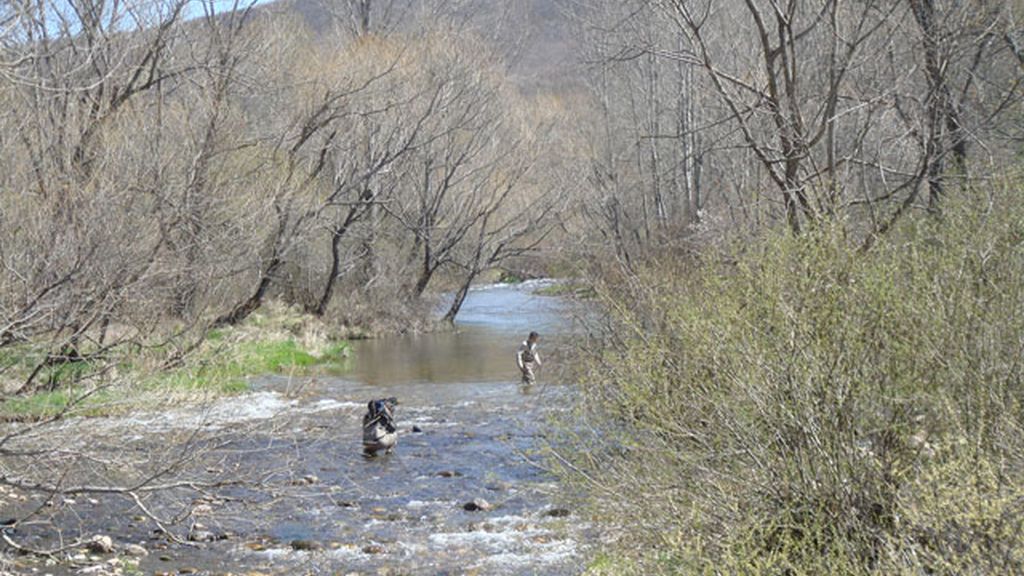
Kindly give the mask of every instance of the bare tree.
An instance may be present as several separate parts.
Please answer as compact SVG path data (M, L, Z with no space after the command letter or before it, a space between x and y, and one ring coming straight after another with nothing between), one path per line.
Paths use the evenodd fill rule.
M918 191L924 186L934 209L945 179L969 177L972 142L984 143L980 162L1004 155L1008 114L1021 106L1020 75L1012 41L1010 10L986 3L906 2L810 3L711 0L696 2L662 1L592 4L576 14L588 39L597 124L591 140L606 147L592 153L592 184L599 195L582 206L627 260L631 244L647 244L670 191L686 201L688 221L695 224L709 202L715 207L712 222L740 218L757 222L780 206L785 223L795 232L837 214L855 214L856 227L868 230L868 237L885 231L908 210L918 205ZM657 141L680 141L677 150L655 145ZM700 186L716 190L716 195L701 194ZM732 199L723 192L738 190Z

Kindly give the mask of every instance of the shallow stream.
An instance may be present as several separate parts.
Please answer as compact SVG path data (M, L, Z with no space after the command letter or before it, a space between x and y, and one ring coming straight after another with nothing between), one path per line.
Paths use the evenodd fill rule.
M113 418L68 421L64 433L144 458L158 449L170 452L187 442L200 444L191 479L198 483L242 479L242 484L210 490L206 498L189 490L171 490L148 495L145 512L126 498L117 504L80 497L70 505L57 500L50 508L47 529L21 526L17 535L29 544L53 543L52 525L63 526L69 539L78 535L107 534L120 546L135 542L149 551L138 567L145 574L577 574L581 569L589 527L577 513L560 503L554 478L537 465L543 436L550 431L549 421L565 409L570 390L560 383L568 343L573 334L573 306L563 299L533 294L544 283L530 282L518 285L490 285L473 290L464 305L456 331L355 342L349 372L342 378L261 377L253 381L252 394L220 400L198 413L193 409ZM400 442L393 455L367 459L360 455L360 421L368 399L397 396ZM530 329L543 334L540 350L545 365L530 390L519 385L514 352ZM80 554L68 565L25 567L33 573L72 574L97 567L95 557ZM187 519L167 528L185 543L168 540L146 511L160 518L180 514ZM204 429L201 442L190 431ZM474 500L478 510L465 509Z

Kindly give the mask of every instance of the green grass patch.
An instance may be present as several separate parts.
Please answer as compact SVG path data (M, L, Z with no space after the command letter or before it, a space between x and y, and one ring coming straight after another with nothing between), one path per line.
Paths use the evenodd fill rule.
M70 414L81 416L99 416L109 413L108 405L112 402L113 396L108 390L102 390L96 391L86 396L86 390L71 388L50 392L42 392L30 395L10 397L0 404L0 421L37 421L52 417L66 411Z
M525 279L519 275L513 272L503 270L498 277L498 283L517 284L524 282Z
M72 363L45 369L37 377L37 381L48 383L40 393L10 396L0 403L0 421L27 421L43 419L64 411L71 402L75 404L69 414L91 416L106 415L140 409L151 409L164 403L243 393L249 389L248 378L265 374L283 374L301 376L322 374L339 375L348 369L350 346L346 341L324 342L315 350L307 349L289 333L272 332L264 328L274 319L260 318L258 324L265 327L254 331L252 324L243 328L212 331L202 345L180 364L170 369L160 369L170 350L163 346L149 348L117 361L113 379L91 378L93 367L86 363ZM7 366L5 377L14 383L27 376L45 354L27 347L0 350L0 366ZM109 387L83 399L88 386Z
M197 392L201 391L219 394L236 394L248 390L247 380L251 377L266 374L310 375L317 374L340 374L348 368L349 345L345 342L333 342L318 355L303 348L294 340L249 340L225 344L221 338L208 343L206 348L184 366L175 370L157 375L147 381L148 389L167 388Z
M575 281L561 281L537 289L534 293L541 296L558 297L570 297L580 299L591 299L597 296L596 290L592 286Z

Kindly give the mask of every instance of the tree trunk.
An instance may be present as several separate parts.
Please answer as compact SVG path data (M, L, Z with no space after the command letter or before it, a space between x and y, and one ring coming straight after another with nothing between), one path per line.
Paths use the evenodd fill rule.
M946 132L952 140L953 160L960 169L966 170L967 142L963 135L960 121L946 75L947 64L940 53L940 41L934 0L910 0L912 11L921 31L924 50L925 66L929 88L927 111L929 126L929 141L927 145L931 150L931 164L928 168L929 211L936 212L943 194L946 162Z
M361 204L351 206L344 221L332 231L331 248L332 264L324 289L316 305L311 307L306 307L306 312L319 317L323 316L332 299L335 286L340 272L341 256L341 241L353 223L360 218L363 209Z
M472 283L480 272L476 270L474 270L468 274L466 279L455 294L455 298L449 309L443 317L443 321L453 324L468 294Z
M318 317L322 317L325 313L332 299L335 286L340 272L341 253L341 241L346 231L346 227L333 230L331 245L331 255L332 259L331 266L323 291L316 305L312 307L307 307L306 311Z
M280 258L275 256L271 261L262 275L255 291L249 298L235 307L232 311L217 318L212 325L213 328L236 325L244 320L262 305L263 300L275 274L283 262Z

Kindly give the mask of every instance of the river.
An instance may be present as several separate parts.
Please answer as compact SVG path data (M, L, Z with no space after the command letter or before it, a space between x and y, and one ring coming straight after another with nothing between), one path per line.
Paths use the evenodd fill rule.
M580 574L590 529L578 513L560 504L556 480L538 465L548 419L564 411L571 391L562 382L569 343L573 337L573 304L560 298L533 294L543 281L517 285L491 285L474 289L464 304L455 331L354 342L350 370L342 378L266 376L253 380L251 394L215 402L198 413L193 409L69 422L64 432L74 437L74 427L88 427L88 443L108 442L129 453L167 455L187 441L196 454L186 476L194 482L241 482L208 490L206 497L189 490L164 490L145 496L146 510L154 516L185 518L168 528L181 542L170 540L137 504L122 497L120 504L86 498L51 506L45 527L61 526L67 537L107 534L120 546L137 543L149 551L137 568L147 574ZM367 460L360 455L360 420L368 399L397 396L400 442L394 454ZM527 389L519 384L513 353L531 329L542 333L540 352L545 363L537 384ZM123 564L96 564L107 558L71 552L72 561L42 569L53 574L121 572ZM52 530L26 526L17 535L29 544L52 544ZM484 509L466 510L466 503L475 502ZM205 431L197 442L194 430Z

